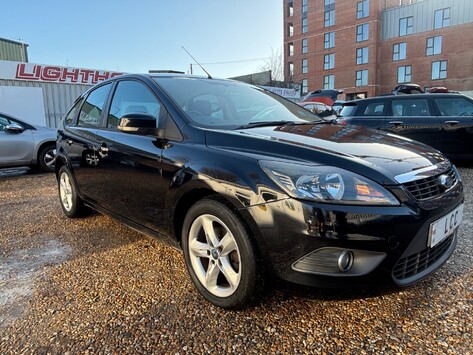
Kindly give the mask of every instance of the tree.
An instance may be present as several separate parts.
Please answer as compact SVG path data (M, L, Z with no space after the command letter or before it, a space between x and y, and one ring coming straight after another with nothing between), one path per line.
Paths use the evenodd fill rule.
M284 81L284 72L283 57L280 49L274 50L274 48L271 48L271 56L265 60L265 63L260 66L258 70L265 71L271 70L272 81Z

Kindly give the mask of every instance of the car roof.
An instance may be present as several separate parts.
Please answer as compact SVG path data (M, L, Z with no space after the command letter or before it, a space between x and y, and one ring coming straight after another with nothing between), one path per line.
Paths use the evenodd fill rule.
M419 94L392 95L378 96L361 99L354 100L345 102L344 105L348 105L347 106L356 104L360 102L366 102L386 100L400 100L419 99L432 98L459 97L463 97L470 98L464 94L458 93L421 93Z

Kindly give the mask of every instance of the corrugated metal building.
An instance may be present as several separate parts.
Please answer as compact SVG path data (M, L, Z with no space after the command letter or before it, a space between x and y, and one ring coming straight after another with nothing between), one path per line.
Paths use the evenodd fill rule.
M0 60L18 61L23 62L28 62L28 57L27 50L28 44L18 41L11 40L3 38L0 38Z
M117 75L121 75L121 73L90 69L64 67L53 65L48 65L0 60L0 112L4 112L18 117L28 119L21 115L23 107L32 104L28 98L40 95L44 108L34 110L45 117L39 121L50 127L56 127L72 105L75 99L85 91L96 83Z

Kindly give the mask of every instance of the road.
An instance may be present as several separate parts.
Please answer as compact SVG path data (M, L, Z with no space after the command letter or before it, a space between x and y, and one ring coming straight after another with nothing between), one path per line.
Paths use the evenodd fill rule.
M64 216L59 205L55 178L52 174L11 173L0 175L0 354L35 353L180 353L354 353L445 353L460 354L473 353L473 240L471 236L473 205L473 167L462 167L460 171L465 183L466 195L464 221L460 229L458 246L452 258L433 276L409 288L353 291L347 290L295 290L279 287L269 292L255 306L238 312L221 310L203 300L190 282L180 252L136 232L103 215L94 214L84 219L69 219Z

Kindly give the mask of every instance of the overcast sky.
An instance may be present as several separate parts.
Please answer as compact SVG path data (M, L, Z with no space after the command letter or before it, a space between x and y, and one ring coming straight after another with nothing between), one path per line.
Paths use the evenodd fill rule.
M257 72L264 63L262 59L270 57L272 51L282 51L283 31L282 15L283 9L281 0L133 0L81 0L77 1L57 0L3 0L0 13L0 37L22 41L28 44L29 61L34 63L129 72L146 72L151 69L170 69L188 72L192 60L180 46L185 47L214 77L229 77ZM197 66L193 66L194 74L204 74Z

